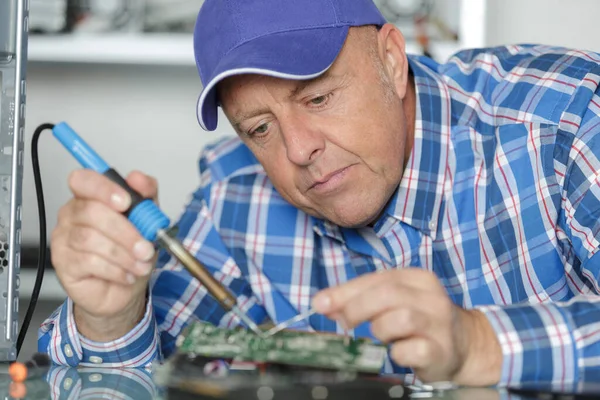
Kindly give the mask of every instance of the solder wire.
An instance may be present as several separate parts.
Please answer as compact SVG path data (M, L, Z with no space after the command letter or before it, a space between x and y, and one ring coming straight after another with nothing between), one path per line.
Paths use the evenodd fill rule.
M316 313L317 310L311 309L307 311L277 325L269 330L265 332L263 336L269 337L291 326L296 323L306 319Z

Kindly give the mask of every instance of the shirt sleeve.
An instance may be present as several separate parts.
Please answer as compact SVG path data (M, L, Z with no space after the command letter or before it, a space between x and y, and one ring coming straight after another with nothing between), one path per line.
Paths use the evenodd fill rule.
M101 343L90 340L79 334L76 327L73 312L73 302L68 298L40 327L38 337L38 351L49 355L54 364L73 367L80 366L119 368L141 368L150 366L153 361L161 358L158 344L158 334L153 311L151 295L149 296L143 318L132 330L122 337L111 342Z
M557 382L572 383L584 378L588 369L597 367L595 362L585 365L585 353L591 350L596 354L600 345L598 337L590 341L589 336L590 329L600 320L600 298L580 296L567 303L548 303L533 305L489 306L480 308L486 315L497 336L503 352L502 374L499 385L504 386L523 383L548 382ZM592 347L585 350L586 345Z
M508 306L489 306L480 308L486 315L497 335L504 355L502 371L501 386L526 382L558 382L567 384L590 379L593 373L597 374L600 363L600 301L598 279L600 272L600 167L600 89L592 95L587 95L583 92L573 98L575 103L587 98L586 109L577 116L567 113L562 117L571 122L558 127L555 147L554 162L557 182L562 186L561 212L556 225L556 239L561 250L568 282L576 296L563 302L548 302L540 304L516 304ZM573 129L573 120L578 122L577 128Z

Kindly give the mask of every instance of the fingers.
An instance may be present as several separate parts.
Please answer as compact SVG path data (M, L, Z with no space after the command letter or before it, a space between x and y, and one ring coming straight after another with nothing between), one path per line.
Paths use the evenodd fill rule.
M370 321L373 335L384 343L392 343L391 352L392 358L397 364L413 368L419 377L424 380L444 380L455 375L463 357L456 340L456 331L462 336L464 325L457 327L453 304L438 279L432 273L418 269L401 269L362 276L338 287L328 289L318 293L313 302L316 311L337 320L348 328L354 327L363 322Z
M76 227L90 228L97 231L118 245L122 246L140 261L149 261L154 255L154 248L151 243L143 239L137 230L124 215L116 212L101 202L76 199L72 199L61 212L59 218L59 224L69 231ZM81 228L78 231L69 233L69 241L73 240L76 241L88 240L89 236L81 238L77 235L82 233ZM89 243L87 247L89 251L93 246Z
M371 330L374 336L386 343L413 335L428 335L430 313L428 309L429 302L423 299L422 292L413 288L402 287L393 281L387 281L379 285L373 286L349 301L336 316L336 320L340 321L346 328L352 328L366 321L371 321Z
M97 265L102 271L110 267L119 269L120 273L110 275L118 278L121 283L128 284L136 279L150 275L153 268L153 260L144 262L136 260L127 249L93 229L87 227L57 226L51 236L51 250L52 262L57 273L71 281L85 277L98 276L94 272Z
M391 346L390 355L397 364L412 368L417 370L422 369L428 369L436 363L437 355L439 352L435 342L422 337L415 336L405 340L397 341Z
M443 291L434 275L421 269L411 268L381 272L364 275L340 286L323 290L317 294L313 300L313 305L317 312L329 316L334 314L341 313L350 308L349 303L361 296L365 300L358 304L368 307L369 303L388 303L386 296L397 298L396 291L413 290L418 289L418 292ZM377 296L377 302L371 300L365 293L369 292L369 296ZM361 318L355 318L360 322L366 320L365 315ZM374 304L376 308L384 305ZM374 313L378 310L371 310L370 313Z
M420 379L425 382L432 382L453 381L460 364L458 360L442 346L439 342L416 336L404 340L398 341L391 346L390 353L391 358L399 365L412 368Z
M430 326L430 321L427 315L413 308L401 308L393 309L388 312L384 313L371 321L371 331L373 335L384 343L388 343L413 336L427 337Z
M73 171L69 177L69 188L77 199L95 200L101 202L120 212L126 211L131 204L131 196L121 187L106 177L92 170L85 169Z
M418 305L419 301L420 293L411 288L403 287L395 281L391 280L387 280L379 284L371 286L367 288L355 296L350 298L335 314L335 319L341 322L349 329L365 321L373 321L381 315L394 309L410 306Z
M340 286L323 290L316 295L313 300L313 306L318 313L325 315L331 315L340 311L349 300L372 287L384 282L390 278L386 273L375 273L362 276L346 283Z
M59 212L58 223L53 233L51 242L53 262L57 271L72 281L77 277L96 277L127 284L140 277L149 275L152 271L155 254L154 246L142 237L138 231L122 213L130 206L131 198L124 189L104 176L91 170L79 170L72 173L69 180L69 185L74 197ZM136 171L128 177L130 185L144 196L155 197L157 192L156 180Z
M69 186L76 198L84 199L97 200L105 204L110 206L117 211L122 212L128 209L131 203L131 198L127 192L117 184L103 175L91 170L84 169L72 172L69 178ZM156 200L158 191L158 185L155 179L138 171L134 171L127 176L126 180L130 187L139 193L144 197Z
M74 251L85 253L90 253L98 256L110 263L126 270L130 273L137 276L144 276L149 275L152 269L152 264L149 259L145 260L139 260L127 249L114 241L103 235L98 231L89 227L81 226L74 226L68 233L68 244Z
M64 246L59 246L51 253L53 265L57 262L54 260L59 258L64 267L57 269L57 273L65 277L70 281L79 281L83 279L95 277L113 283L124 285L133 285L136 281L135 276L121 267L110 262L104 258L94 253L76 251L72 249L67 250Z
M157 180L153 178L142 173L138 171L134 171L127 176L126 180L130 187L142 195L143 197L152 199L156 202L158 195L158 185Z

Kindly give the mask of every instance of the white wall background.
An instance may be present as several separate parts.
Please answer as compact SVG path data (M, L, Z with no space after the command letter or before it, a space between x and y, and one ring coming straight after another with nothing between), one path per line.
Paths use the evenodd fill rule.
M488 45L499 45L509 43L537 43L564 46L596 51L600 51L600 36L597 31L598 21L598 15L600 15L600 1L596 0L487 0L488 15L485 40Z
M38 230L37 212L30 156L29 143L33 130L39 123L66 121L112 165L124 174L134 169L140 169L158 178L161 190L160 200L164 210L173 218L177 217L189 194L197 185L197 160L199 152L206 143L231 132L227 123L221 123L217 133L205 133L195 120L195 106L200 84L195 68L190 66L129 66L31 62L28 68L27 140L24 189L23 220L23 244L37 244ZM600 0L487 0L487 12L484 43L488 45L523 42L534 42L579 47L600 51L600 37L595 26L600 10ZM67 176L78 165L52 137L41 139L41 157L49 230L53 229L59 207L68 200ZM486 0L466 0L476 2Z
M132 170L138 169L157 178L160 186L160 202L164 211L173 219L178 216L189 194L198 186L198 155L205 144L227 133L227 124L220 124L219 133L209 133L202 130L196 121L195 108L200 82L194 67L176 66L171 67L48 63L30 63L28 70L28 89L26 127L27 134L23 197L23 243L38 245L38 216L31 162L30 144L32 131L40 124L46 122L56 123L65 121L109 163L124 176ZM40 140L40 163L44 188L49 233L55 224L57 211L70 197L67 181L69 173L80 166L48 131Z

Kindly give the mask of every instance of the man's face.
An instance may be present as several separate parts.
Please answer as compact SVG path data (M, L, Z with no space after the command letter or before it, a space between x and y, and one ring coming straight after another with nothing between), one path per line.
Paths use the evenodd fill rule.
M406 60L403 51L398 54L388 54L381 43L383 32L369 31L365 28L354 28L351 32L341 53L327 73L312 81L294 81L256 75L245 75L228 78L219 86L219 95L225 113L244 142L258 159L278 192L290 203L311 215L325 219L343 227L355 227L367 225L376 219L397 188L402 176L407 146L407 126L403 98L407 97ZM367 33L375 43L371 53L368 49Z

